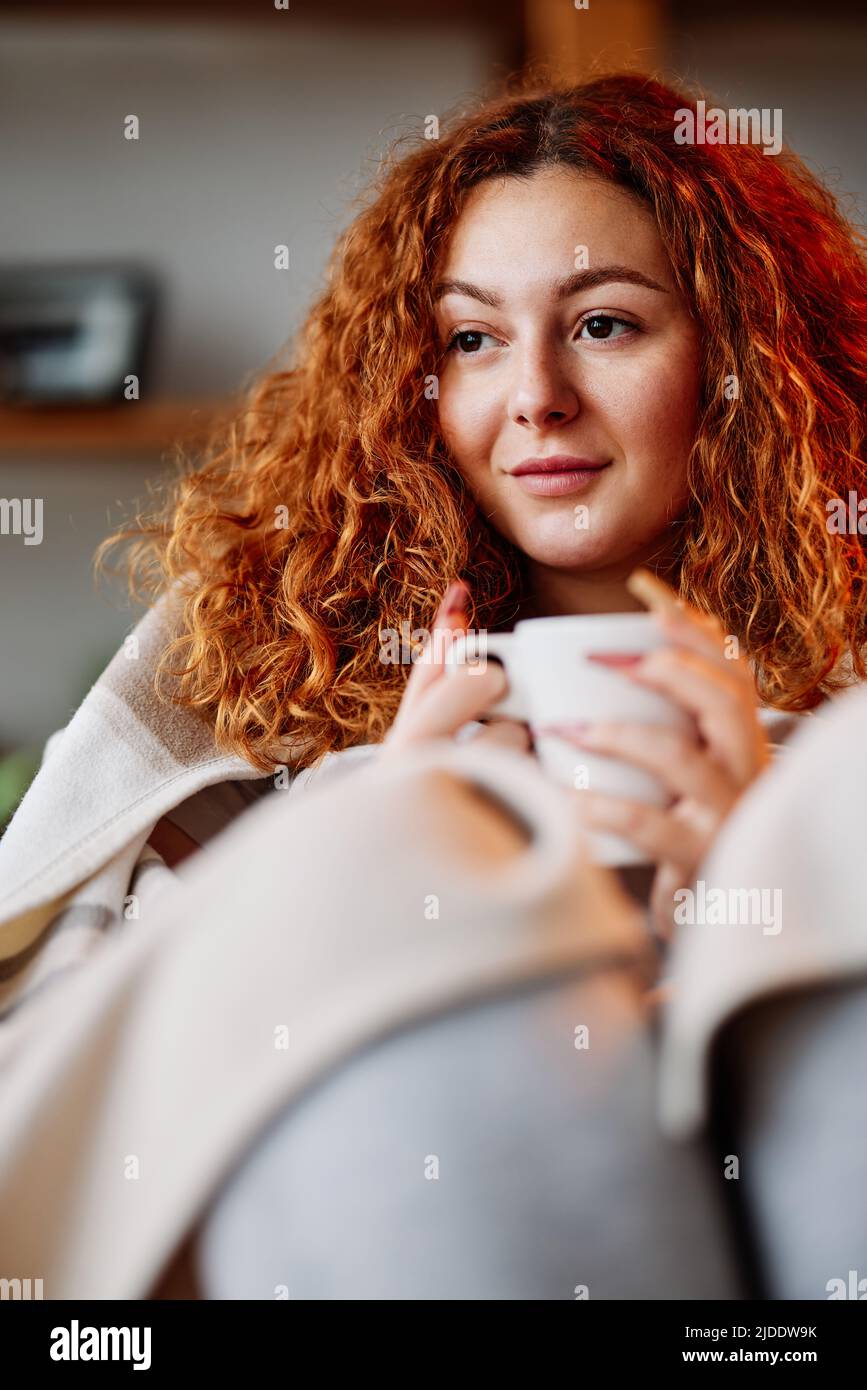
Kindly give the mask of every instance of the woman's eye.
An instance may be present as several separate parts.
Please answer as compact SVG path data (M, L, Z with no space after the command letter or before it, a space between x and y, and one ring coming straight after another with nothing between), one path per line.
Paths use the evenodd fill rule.
M583 321L579 337L583 336L586 328L591 339L602 340L622 336L622 332L615 332L614 329L627 330L633 330L636 325L608 314L597 313L591 315Z
M452 351L460 347L458 355L470 355L478 352L482 339L488 338L494 341L493 335L476 330L459 330L453 334L447 346L447 351Z
M585 318L581 325L579 337L586 341L588 337L594 340L609 340L635 330L637 325L609 314L595 313ZM486 339L493 344L498 341L492 334L477 330L456 330L447 343L446 351L466 356L478 354Z

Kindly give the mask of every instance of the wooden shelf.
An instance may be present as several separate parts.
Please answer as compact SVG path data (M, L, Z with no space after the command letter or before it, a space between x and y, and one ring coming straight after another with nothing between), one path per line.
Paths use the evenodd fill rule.
M222 420L230 417L236 405L230 399L196 401L141 401L101 407L53 407L0 406L0 452L70 454L94 451L110 451L116 454L161 451L177 443L196 443Z

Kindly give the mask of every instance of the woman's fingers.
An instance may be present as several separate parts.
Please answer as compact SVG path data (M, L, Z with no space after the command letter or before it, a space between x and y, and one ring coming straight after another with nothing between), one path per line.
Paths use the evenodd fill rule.
M751 781L768 761L767 743L751 694L741 681L696 653L676 648L662 648L648 654L634 667L625 672L627 678L666 694L693 715L710 752L741 788Z
M666 694L693 715L705 744L717 763L742 788L766 766L769 756L767 740L757 714L755 681L747 661L728 645L720 621L712 615L701 613L679 598L674 590L645 567L639 567L627 579L627 588L649 606L660 630L668 639L668 644L629 663L623 659L626 654L592 653L590 659L619 668L627 678Z
M721 813L727 812L737 792L727 775L687 733L664 726L605 721L581 725L542 725L534 730L538 733L555 733L575 746L608 756L621 758L655 774L674 796L694 798Z
M437 610L429 640L425 649L414 663L407 686L407 693L412 685L413 692L425 690L440 678L443 669L446 651L456 635L467 631L466 611L469 597L467 588L463 581L457 580L449 584Z
M691 873L693 866L701 861L707 845L705 830L690 819L677 816L669 809L655 807L639 801L586 790L575 791L579 819L590 829L612 833L627 839L646 854L649 860L658 864L666 860L676 865L685 873Z
M412 720L414 737L426 738L448 736L454 733L466 722L480 718L506 691L508 684L502 665L493 661L484 667L458 663L422 694L415 707Z
M673 795L673 804L665 809L588 790L577 793L579 816L589 828L620 835L641 849L657 867L650 906L658 930L671 934L675 892L693 878L721 825L744 789L769 762L768 742L757 713L755 681L748 663L727 640L718 620L691 607L649 570L642 568L630 575L626 586L649 607L668 644L643 656L597 654L595 659L618 669L628 679L663 693L692 715L703 745L668 727L605 722L561 728L561 734L578 747L629 761L654 774Z
M433 738L450 737L464 724L481 716L505 693L508 683L502 667L498 662L490 662L484 667L467 664L456 665L419 693L410 707L403 704L385 741L393 749Z
M527 725L510 719L495 719L473 735L472 743L483 742L513 748L520 752L532 752L532 740Z
M713 616L699 613L688 606L679 614L659 613L654 615L655 621L667 643L676 648L689 651L713 664L729 682L740 688L749 707L755 708L758 699L754 673L746 657L740 653L737 638L724 633L721 622Z
M663 581L647 567L641 566L631 572L626 581L626 588L648 606L651 611L676 613L683 608L684 604L674 589Z
M430 739L450 737L463 725L486 714L506 692L509 685L502 665L496 661L485 663L467 661L446 665L446 656L458 635L467 632L466 614L469 595L464 581L455 581L449 585L437 611L426 647L413 664L398 712L384 743L387 752L391 753ZM514 732L496 735L497 739L518 745L518 736Z
M684 647L738 672L742 679L753 680L745 661L735 654L738 650L728 638L719 620L711 615L701 613L689 606L679 613L660 612L653 614L655 622L666 639L674 645Z
M633 572L627 581L627 588L649 605L653 616L662 633L675 645L681 645L726 666L748 685L754 694L754 680L748 663L739 654L730 634L725 633L722 624L715 615L702 612L678 598L674 590L649 571L642 568Z
M674 895L680 890L688 886L693 874L685 873L681 865L666 861L660 864L654 877L648 905L652 924L658 936L667 941L671 940L674 933L674 915L677 905Z
M433 627L423 650L414 660L406 684L399 709L392 726L393 741L403 734L404 729L414 724L414 713L425 692L442 678L445 653L457 635L467 630L466 613L468 594L466 585L458 580L449 584L435 615Z

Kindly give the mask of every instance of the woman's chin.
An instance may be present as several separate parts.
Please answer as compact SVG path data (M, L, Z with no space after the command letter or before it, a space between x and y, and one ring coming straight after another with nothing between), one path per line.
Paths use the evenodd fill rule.
M570 570L593 569L615 562L621 556L622 548L614 544L612 540L597 536L578 535L574 532L561 537L551 536L518 536L515 542L524 555L536 563L554 569Z

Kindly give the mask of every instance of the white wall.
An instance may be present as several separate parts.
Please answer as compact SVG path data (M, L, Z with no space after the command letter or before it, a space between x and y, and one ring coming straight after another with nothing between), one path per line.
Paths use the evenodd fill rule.
M472 91L487 72L495 37L473 30L440 27L380 30L367 27L311 28L298 23L289 11L262 25L4 24L0 27L0 187L2 191L2 259L129 255L153 261L166 277L169 298L153 384L157 394L220 393L267 359L295 329L316 286L337 230L345 223L347 202L360 190L389 139L422 127L424 116ZM282 242L290 248L290 273L274 270L273 247ZM141 119L140 141L123 139L123 119L130 112Z
M477 90L501 56L496 32L437 22L435 8L428 23L382 29L367 24L312 27L281 11L265 24L188 23L184 25L0 22L0 255L5 261L133 256L161 269L169 292L150 386L156 396L216 395L232 390L261 367L299 325L322 276L325 261L353 196L363 188L389 141ZM117 611L94 593L90 566L94 548L159 464L158 458L13 457L0 453L0 497L44 497L46 538L41 546L24 546L21 537L0 535L0 750L43 738L68 720L95 665L100 670L140 610ZM280 242L290 246L290 273L274 270L273 247ZM140 116L139 143L122 138L126 115Z

